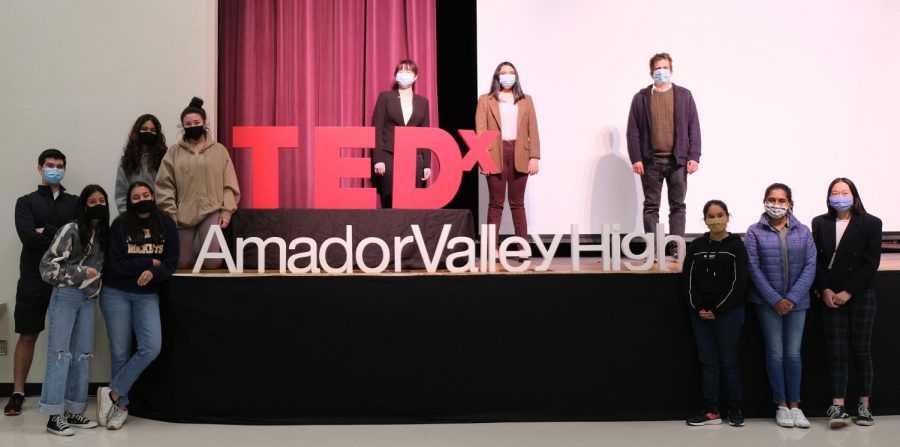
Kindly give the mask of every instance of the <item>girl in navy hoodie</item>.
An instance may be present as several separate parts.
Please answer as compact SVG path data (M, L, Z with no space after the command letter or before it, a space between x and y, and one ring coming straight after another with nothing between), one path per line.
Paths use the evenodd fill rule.
M696 426L721 423L720 403L724 403L728 410L729 425L743 427L741 383L738 360L738 349L739 339L744 320L744 298L748 281L748 262L747 253L740 236L727 231L729 216L727 205L719 200L710 200L703 207L704 220L710 231L690 242L682 271L682 288L689 307L690 316L701 364L704 411L700 414L687 419L687 424ZM720 380L724 385L724 399L720 401Z
M100 307L106 324L111 356L111 381L109 387L100 387L97 392L99 424L113 430L120 428L127 418L128 392L139 376L159 354L161 347L161 326L159 312L159 285L168 280L176 268L179 254L178 230L173 220L164 214L157 208L152 188L146 183L137 180L127 188L126 211L113 222L110 233L105 284L100 301ZM137 340L137 350L132 352L132 334Z

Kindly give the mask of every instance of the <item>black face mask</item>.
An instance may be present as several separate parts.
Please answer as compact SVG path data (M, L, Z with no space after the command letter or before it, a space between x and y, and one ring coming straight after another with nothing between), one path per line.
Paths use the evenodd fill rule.
M87 207L86 212L88 218L101 220L108 216L108 209L107 205L103 204L98 204L96 205Z
M137 136L138 141L142 144L148 146L154 146L158 138L157 134L149 132L140 132Z
M151 198L150 200L143 200L136 202L132 202L132 207L137 214L143 214L150 213L154 206L154 202Z
M185 138L191 140L197 140L203 136L206 130L201 126L192 127L184 128Z

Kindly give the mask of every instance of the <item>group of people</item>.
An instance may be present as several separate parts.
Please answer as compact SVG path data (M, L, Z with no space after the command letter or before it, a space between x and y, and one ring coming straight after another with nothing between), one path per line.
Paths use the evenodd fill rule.
M87 185L78 197L67 193L61 182L66 171L66 157L57 149L46 149L37 160L41 185L16 203L16 229L23 244L15 310L16 332L20 334L14 360L14 392L4 410L6 415L20 414L24 400L24 387L38 335L49 315L47 364L39 411L50 416L46 430L59 435L73 435L71 427L92 428L99 424L84 416L88 387L88 362L93 355L95 307L99 301L110 343L112 381L98 390L98 423L110 429L120 428L127 418L128 390L161 350L158 288L179 268L190 268L197 260L197 248L214 224L227 229L241 199L237 178L228 150L209 135L203 101L195 97L180 115L181 138L169 148L158 119L150 114L139 116L129 133L116 175L115 202L119 215L110 226L107 193L98 185ZM849 358L853 359L860 396L855 423L873 424L869 403L872 379L870 346L875 309L873 279L880 260L881 221L865 211L853 181L839 177L828 186L827 212L812 221L812 231L794 218L791 188L778 182L765 189L764 212L743 238L726 230L730 215L726 203L711 199L702 210L709 232L691 242L683 266L684 289L701 364L704 412L687 420L689 425L721 424L723 408L731 425L744 425L737 347L745 316L745 301L752 305L763 329L769 378L779 426L810 427L800 407L801 342L811 291L822 301L833 403L828 410L832 428L848 423L845 400ZM684 235L687 176L699 168L700 132L696 106L690 91L671 82L672 58L661 52L650 59L651 84L634 95L628 120L627 138L633 173L640 175L644 194L644 231L655 232L663 182L668 184L670 233ZM475 114L476 133L499 132L487 150L497 169L484 171L489 191L488 220L499 232L502 210L508 199L516 236L528 236L524 199L528 176L539 173L540 145L534 102L522 89L518 71L511 62L501 62L493 73L489 92L479 97ZM403 60L395 67L393 88L378 95L373 117L377 143L372 156L372 176L382 208L392 208L394 131L397 126L430 126L428 100L412 91L419 72L413 60ZM430 155L418 150L416 185L421 188L432 174ZM204 260L203 268L220 268L222 259ZM218 251L218 239L212 238L211 251Z
M686 420L689 425L721 424L725 413L732 426L743 426L741 382L739 367L739 340L748 304L755 311L763 334L767 373L774 403L776 424L785 427L810 428L810 422L799 407L801 378L801 347L807 312L815 301L821 301L828 374L832 401L826 412L831 429L845 426L851 420L846 405L849 364L852 360L858 399L854 423L866 426L874 424L869 399L872 391L873 371L871 343L876 306L874 280L881 258L882 221L866 211L856 186L849 178L836 178L829 184L825 200L825 213L813 219L811 229L796 219L791 189L783 183L774 183L764 191L764 210L759 220L748 228L743 239L727 230L730 215L724 202L712 199L703 207L703 216L709 231L690 243L682 268L682 283L701 365L703 412Z
M492 74L490 91L478 98L475 116L475 130L479 136L485 131L496 131L500 135L486 148L497 169L480 172L486 176L489 195L487 224L493 224L498 236L504 204L508 200L516 236L527 238L527 223L525 209L525 191L528 177L539 173L540 143L535 109L531 96L524 93L515 66L509 62L501 62ZM373 182L376 187L382 208L392 208L394 135L396 126L428 127L430 123L427 98L412 92L418 76L417 64L407 59L399 62L395 69L395 81L391 90L379 93L372 118L376 133L376 146L372 154L373 168ZM423 187L432 173L430 156L421 148L417 153L416 165L417 169L416 187Z
M24 385L32 362L35 344L46 319L49 323L45 374L38 411L49 416L47 432L63 436L74 435L73 428L93 428L99 425L112 430L121 428L128 416L128 391L161 350L162 336L159 309L159 289L177 269L191 267L197 259L196 248L214 224L227 229L240 197L237 178L227 149L209 136L203 101L195 97L180 115L183 134L176 144L168 148L158 118L149 114L138 117L129 133L118 168L114 199L118 214L111 225L108 193L97 184L87 185L76 198L61 185L67 169L67 157L57 149L44 150L38 158L38 172L42 180L37 190L18 199L15 210L16 229L23 244L14 318L19 337L14 358L14 390L3 412L9 416L20 415L25 398ZM97 390L97 422L86 417L89 361L93 358L96 308L98 301L105 323L111 358L111 382ZM204 261L204 268L218 268L222 260Z
M698 171L701 152L701 136L697 108L690 90L672 83L672 57L667 53L656 53L650 59L650 75L654 83L634 94L629 113L627 128L627 144L633 172L640 176L644 196L643 207L643 225L646 232L653 233L659 220L662 185L667 184L670 234L683 236L685 231L687 175ZM515 235L527 240L528 233L525 206L525 194L528 177L538 173L541 148L535 107L532 97L524 92L518 71L510 61L499 62L492 75L489 91L478 98L475 116L475 131L479 136L488 130L500 133L487 148L496 170L481 170L485 176L488 192L487 224L494 226L498 242L503 208L507 203L512 217ZM395 126L429 126L428 100L412 91L419 72L412 60L401 60L394 70L395 82L391 90L379 93L372 121L376 131L376 146L373 152L373 180L378 191L382 208L392 208L392 170ZM422 187L431 175L430 158L422 149L417 152L417 171L416 186ZM667 247L667 253L672 254L675 247Z

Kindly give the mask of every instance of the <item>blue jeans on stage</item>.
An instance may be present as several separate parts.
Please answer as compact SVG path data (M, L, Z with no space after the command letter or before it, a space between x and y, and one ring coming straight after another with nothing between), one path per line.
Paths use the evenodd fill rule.
M162 338L159 311L159 297L157 293L131 293L105 286L101 294L100 307L106 324L111 356L111 377L110 388L121 396L116 404L123 409L128 403L127 394L140 375L160 353ZM137 350L132 354L132 333L137 340Z
M703 400L705 409L720 409L720 389L724 389L724 398L721 402L728 409L740 410L742 406L742 388L740 376L738 344L744 321L745 309L742 305L715 316L715 320L703 320L698 316L697 311L691 310L691 320L701 366Z
M756 304L756 309L761 327L766 348L767 366L767 371L773 394L773 402L777 403L786 402L800 402L800 390L802 365L801 356L801 346L806 314L806 310L793 311L784 316L778 315L772 306L765 304Z
M89 383L89 361L93 356L96 304L96 299L89 298L75 286L54 287L48 309L48 341L46 369L39 406L39 412L48 415L58 415L67 412L74 414L84 414L86 407L86 402Z

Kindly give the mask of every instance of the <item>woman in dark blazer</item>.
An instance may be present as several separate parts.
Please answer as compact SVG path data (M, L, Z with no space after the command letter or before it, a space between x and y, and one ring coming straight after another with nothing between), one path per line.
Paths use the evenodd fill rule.
M396 126L430 127L428 99L414 93L413 88L418 73L416 64L410 60L401 60L395 68L395 81L391 90L380 93L375 104L373 123L376 130L376 145L373 155L373 180L379 195L382 208L392 208L393 176L394 130ZM417 151L416 166L417 177L416 187L425 187L425 181L431 176L430 157L421 149Z
M832 404L827 411L832 429L843 426L851 419L844 409L849 359L853 359L859 398L856 424L869 426L875 423L868 405L872 387L873 367L870 349L876 305L873 281L880 263L882 232L882 220L866 212L854 183L846 178L835 178L829 186L826 203L827 213L816 217L812 222L812 231L817 250L817 266L815 288L826 306L823 312Z

